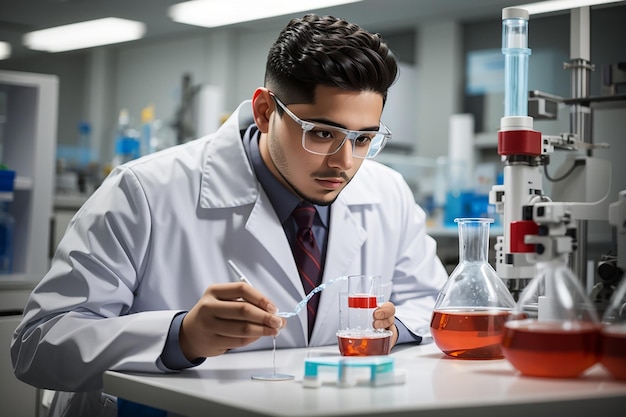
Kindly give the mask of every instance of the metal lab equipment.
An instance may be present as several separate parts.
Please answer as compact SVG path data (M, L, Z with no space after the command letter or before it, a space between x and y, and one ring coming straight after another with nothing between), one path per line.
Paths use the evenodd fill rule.
M601 334L601 339L600 362L616 379L626 381L626 281L622 281L622 283L614 295L613 299L603 318L603 326Z
M505 111L498 134L498 152L505 164L503 185L493 186L489 200L503 216L503 235L496 239L496 269L516 298L535 275L535 262L549 261L567 255L567 263L586 289L593 287L593 277L587 277L587 265L588 221L607 221L611 199L612 168L610 162L591 156L595 149L608 147L607 143L593 143L591 136L592 102L623 100L623 96L589 97L589 76L594 67L590 64L589 21L589 7L571 10L570 61L563 66L571 72L572 98L567 99L534 90L530 96L530 105L527 109L523 104L528 98L526 74L530 53L527 44L529 13L523 8L504 8L502 14L503 36L502 51L505 56ZM533 129L533 119L554 119L559 102L570 106L570 132L557 135L546 135ZM568 158L555 176L547 173L551 155L556 150L568 151ZM544 179L554 184L550 197L544 190Z

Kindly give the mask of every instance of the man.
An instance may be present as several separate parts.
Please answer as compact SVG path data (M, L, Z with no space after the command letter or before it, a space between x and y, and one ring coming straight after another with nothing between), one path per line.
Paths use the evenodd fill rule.
M397 76L396 59L381 38L341 19L309 15L291 21L278 37L268 55L264 87L257 89L215 134L133 161L114 170L76 215L60 243L50 269L29 299L23 319L13 337L11 353L16 375L25 382L45 389L83 393L74 397L68 408L91 410L106 406L107 397L100 394L102 374L106 369L163 373L193 367L208 357L234 351L271 348L274 335L279 348L327 345L337 343L339 285L330 285L320 294L317 307L286 320L273 313L291 310L313 286L349 274L374 274L382 276L386 302L374 312L373 327L393 330L392 343L420 342L427 333L435 297L448 276L436 255L435 242L425 234L425 213L416 205L409 187L398 173L370 159L380 152L392 135L380 120L388 89ZM314 217L310 242L318 255L308 253L317 273L297 262L299 227L292 213L306 202ZM230 259L244 272L252 285L239 281L227 265Z

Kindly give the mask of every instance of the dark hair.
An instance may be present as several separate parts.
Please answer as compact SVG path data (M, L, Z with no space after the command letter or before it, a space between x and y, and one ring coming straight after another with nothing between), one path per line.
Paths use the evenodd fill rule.
M385 102L388 88L395 82L398 70L395 57L380 35L368 32L357 25L332 16L321 17L314 14L308 14L301 18L292 19L281 32L269 51L266 66L265 85L287 104L296 103L313 103L315 88L319 85L334 86L351 91L372 91L380 93Z

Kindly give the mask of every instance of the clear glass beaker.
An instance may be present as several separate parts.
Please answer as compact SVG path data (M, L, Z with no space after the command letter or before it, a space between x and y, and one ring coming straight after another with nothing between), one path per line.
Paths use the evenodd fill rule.
M452 357L467 359L495 359L503 357L500 345L505 323L508 319L515 305L515 301L504 283L493 268L488 262L489 231L493 218L457 218L459 241L459 262L438 295L433 312L430 326L433 340L442 352Z
M389 354L392 332L389 330L373 328L374 319L373 314L376 308L385 301L382 289L381 277L377 275L350 275L348 279L348 293L340 293L339 303L340 327L337 334L339 350L342 356L362 356L385 355Z
M622 278L622 282L617 288L611 299L609 306L605 312L602 321L600 359L600 363L618 380L626 381L626 279Z
M584 291L578 279L567 265L567 253L552 260L537 262L536 268L537 274L529 283L521 294L514 311L514 319L505 323L505 333L502 340L502 349L505 356L518 371L525 375L542 377L575 378L597 362L600 336L600 325L595 308Z

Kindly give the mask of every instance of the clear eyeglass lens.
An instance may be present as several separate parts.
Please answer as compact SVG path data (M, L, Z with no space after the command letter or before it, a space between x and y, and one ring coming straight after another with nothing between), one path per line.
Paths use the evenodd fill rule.
M352 131L348 132L328 127L313 126L313 128L308 130L303 130L303 145L306 150L310 152L322 155L330 155L338 152L347 139L349 141L353 151L353 156L361 158L371 158L377 154L384 144L386 138L384 134L375 132L362 132Z
M302 143L304 149L312 153L322 155L332 155L340 150L346 140L350 140L353 151L353 156L360 158L372 158L378 154L392 134L381 122L380 128L387 132L378 132L354 131L335 128L328 126L303 121L294 114L273 94L272 95L275 101L303 130Z

